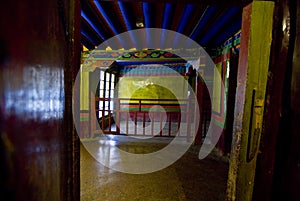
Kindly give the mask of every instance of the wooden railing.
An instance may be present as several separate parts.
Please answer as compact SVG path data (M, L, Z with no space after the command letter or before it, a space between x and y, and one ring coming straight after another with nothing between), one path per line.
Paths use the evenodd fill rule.
M192 100L188 99L150 99L116 98L102 98L96 97L91 93L91 118L91 125L90 130L93 137L98 134L123 134L137 136L157 136L172 137L177 136L186 137L187 139L191 139L191 133L195 130L193 127L194 123L197 119L194 118L194 104ZM95 106L104 101L109 102L113 102L113 109L100 109Z

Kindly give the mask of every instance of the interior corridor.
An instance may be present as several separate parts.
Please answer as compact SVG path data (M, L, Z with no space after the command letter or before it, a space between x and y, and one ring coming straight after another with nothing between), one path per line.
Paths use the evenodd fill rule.
M199 201L300 201L300 195L300 103L300 1L288 0L233 0L227 1L191 0L187 1L161 0L136 1L132 0L59 0L55 1L25 0L3 1L0 7L0 167L0 199L7 201L159 201ZM177 154L176 146L156 164L147 159L140 163L131 163L141 156L156 152L169 146L171 137L184 137L185 143L194 142L177 161L167 157ZM171 164L165 168L145 174L128 174L107 167L96 161L102 157L113 164L129 164L137 170L140 164L147 168L163 163ZM117 149L136 154L132 158L123 158L113 154ZM206 158L199 160L203 145L214 150ZM103 143L102 134L119 134ZM86 150L86 144L94 152L96 159ZM143 143L137 137L153 137ZM173 134L180 128L187 131ZM134 127L127 126L131 122ZM109 149L104 148L110 143Z
M103 165L93 158L81 143L80 148L80 165L81 201L106 200L112 201L129 200L153 201L166 200L174 201L178 200L183 201L214 201L225 200L226 189L228 170L228 160L226 156L221 156L215 151L211 153L208 157L202 160L198 160L198 155L200 146L196 145L192 145L189 149L180 159L170 166L166 168L156 172L145 174L133 174L121 173L108 168ZM125 136L114 137L115 146L126 151L133 153L139 153L154 152L166 146L170 139L158 137L146 142L139 142L133 138L130 139ZM97 140L87 142L91 146L99 146Z

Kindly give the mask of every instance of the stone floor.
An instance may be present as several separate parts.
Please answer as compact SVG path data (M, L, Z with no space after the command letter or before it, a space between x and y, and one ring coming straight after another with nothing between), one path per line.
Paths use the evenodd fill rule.
M81 201L161 201L218 201L225 200L227 175L228 171L228 161L226 157L222 157L214 150L209 156L202 160L198 160L198 155L200 146L192 145L182 157L174 163L166 168L152 173L142 174L131 174L118 172L110 169L101 164L90 154L82 142L81 147L80 175L81 183ZM167 145L170 140L161 140L157 137L155 140L144 142L131 140L126 140L126 138L114 139L115 145L122 149L134 152L137 150L146 153L152 152L160 149ZM100 146L96 139L89 142L95 146Z

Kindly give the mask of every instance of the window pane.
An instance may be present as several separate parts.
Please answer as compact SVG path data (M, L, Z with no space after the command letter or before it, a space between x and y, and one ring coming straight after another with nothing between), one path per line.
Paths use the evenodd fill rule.
M104 72L102 71L100 71L100 80L104 80Z
M114 101L110 101L110 109L113 110L114 108Z
M111 83L113 84L115 81L115 75L113 73L111 76Z
M112 81L110 84L110 89L114 89L114 83Z
M100 90L99 97L103 97L103 91L105 90L101 89Z
M99 101L99 108L100 110L103 109L103 101Z
M104 89L104 81L102 80L100 80L100 87L99 85L100 89Z

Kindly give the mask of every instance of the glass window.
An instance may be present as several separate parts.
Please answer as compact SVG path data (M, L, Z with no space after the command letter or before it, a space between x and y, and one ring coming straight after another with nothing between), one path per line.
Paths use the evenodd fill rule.
M102 98L114 98L115 93L114 95L115 78L116 80L115 75L104 71L100 71L100 75L99 92L99 97ZM98 112L98 116L101 118L104 111L104 115L108 115L109 111L113 112L112 111L114 108L114 101L112 100L108 100L104 101L99 101L98 108L100 111Z

